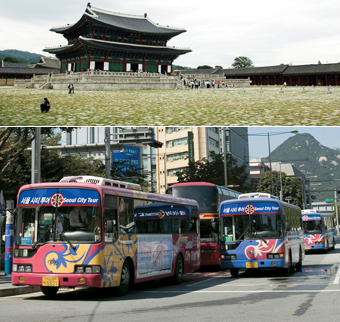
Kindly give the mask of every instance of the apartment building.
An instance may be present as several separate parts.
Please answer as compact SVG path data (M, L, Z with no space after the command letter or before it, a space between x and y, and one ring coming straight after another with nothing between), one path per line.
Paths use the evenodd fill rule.
M217 155L224 152L222 136L225 132L225 149L226 153L230 153L237 161L239 165L247 164L249 173L249 160L247 128L243 127L186 127L172 126L174 127L156 127L156 140L163 142L163 146L156 151L157 156L156 160L157 176L157 192L164 193L169 186L177 182L176 172L183 170L188 167L191 154L194 162L209 157L210 151L214 151ZM192 146L189 142L192 134Z

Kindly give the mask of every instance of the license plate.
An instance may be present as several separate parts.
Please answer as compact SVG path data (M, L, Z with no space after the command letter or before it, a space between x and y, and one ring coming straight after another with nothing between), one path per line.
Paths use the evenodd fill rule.
M258 262L246 262L246 268L258 268Z
M43 277L42 280L42 286L54 286L58 287L59 285L59 278L57 277Z
M311 249L311 247L309 246L305 246L305 249Z

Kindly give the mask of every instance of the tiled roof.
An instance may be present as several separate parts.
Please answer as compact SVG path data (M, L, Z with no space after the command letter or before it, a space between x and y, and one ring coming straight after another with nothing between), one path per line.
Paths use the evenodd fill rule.
M60 53L69 51L70 49L79 47L84 45L93 47L98 48L132 52L143 53L147 52L150 53L168 54L175 55L179 55L187 53L192 51L189 49L180 49L173 47L156 46L142 45L133 44L108 41L100 40L89 38L85 38L80 36L76 42L72 45L69 45L52 48L45 48L44 51L52 53Z
M44 68L26 68L8 67L2 67L4 68L0 68L0 74L27 74L31 75L36 74L40 74L55 73L55 74L60 72L60 69Z
M340 63L335 63L337 64L322 64L306 65L288 66L286 70L283 73L283 75L294 75L301 74L299 75L306 74L316 74L335 73L339 73L340 71Z
M161 26L151 21L147 16L147 14L141 15L131 15L118 13L92 7L89 3L83 15L77 23L68 25L63 27L57 27L49 29L58 33L65 33L81 25L86 20L91 20L100 24L104 24L106 25L115 27L119 29L146 34L159 34L173 36L177 35L186 31L184 28L174 28L167 26Z
M291 75L316 74L323 74L340 73L340 62L335 64L325 64L303 65L292 66L286 65L271 66L263 67L241 68L234 68L219 70L215 74L224 74L226 78L231 77L245 77L265 75L282 75L287 76ZM179 72L182 74L213 74L214 69L199 70L185 70Z
M37 63L35 68L41 68L39 67L48 68L53 68L60 69L60 60L56 58L51 57L47 57L43 56L40 60L39 63Z
M1 61L1 65L0 66L3 68L7 67L8 68L26 68L26 65L28 64L18 63L14 63L3 61Z
M279 74L283 72L287 67L287 65L280 65L276 66L257 67L245 68L240 68L224 69L223 72L226 76L239 76L248 75L246 76L258 75L265 74L263 75L274 74Z
M222 75L223 73L223 69L222 69L216 68L218 69L203 69L185 70L180 70L180 73L183 74L207 75L211 75L209 74L216 75Z

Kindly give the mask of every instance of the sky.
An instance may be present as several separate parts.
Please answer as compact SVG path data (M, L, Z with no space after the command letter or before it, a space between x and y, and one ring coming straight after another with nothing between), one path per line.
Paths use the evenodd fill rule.
M298 65L324 63L338 63L340 59L340 26L338 19L340 12L340 0L287 0L283 1L261 0L226 1L212 0L208 2L193 0L143 0L127 0L123 1L97 0L92 2L91 6L111 11L136 15L147 15L154 22L166 26L186 28L186 32L169 41L168 46L191 48L192 52L181 56L174 61L175 65L196 68L201 65L219 66L229 68L236 57L243 56L249 57L256 67L286 64ZM51 27L75 23L80 19L86 8L87 1L73 0L46 1L38 0L2 0L0 14L0 50L15 49L45 55L50 55L42 50L46 47L53 47L67 44L63 36L50 31Z
M298 131L298 133L308 133L312 135L315 139L323 145L330 148L340 148L340 127L296 127L249 127L248 130L249 150L249 154L250 158L255 158L264 157L268 156L269 152L268 145L268 132L270 137L270 147L271 153L277 147L290 137L294 136L296 134L288 133L283 133L285 132Z

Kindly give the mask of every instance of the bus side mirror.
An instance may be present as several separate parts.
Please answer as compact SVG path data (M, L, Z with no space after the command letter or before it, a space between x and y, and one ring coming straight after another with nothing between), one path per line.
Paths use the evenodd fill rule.
M286 231L290 231L291 229L290 224L291 223L287 222L285 224L285 229Z
M114 231L114 226L115 222L112 220L107 220L105 224L105 233L113 233Z
M6 217L5 215L0 215L0 228L5 227Z
M212 222L212 228L215 233L218 233L219 231L219 223L218 219L213 219Z

